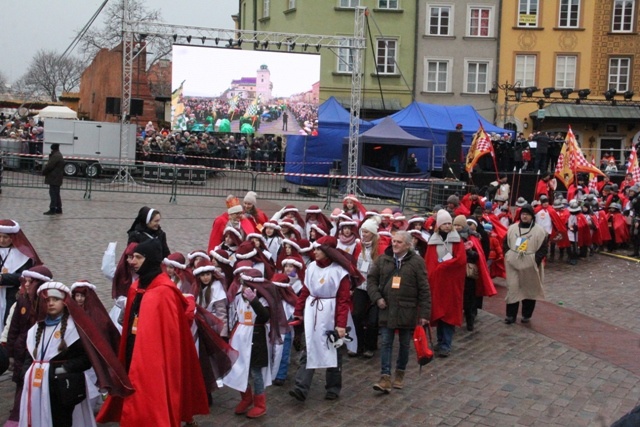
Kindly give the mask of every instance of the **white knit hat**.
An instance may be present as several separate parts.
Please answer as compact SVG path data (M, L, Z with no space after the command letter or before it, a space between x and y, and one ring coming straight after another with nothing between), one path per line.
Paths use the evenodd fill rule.
M377 236L378 234L379 223L374 218L370 218L370 219L365 220L360 227L361 230L365 230Z
M435 228L438 229L442 224L451 223L452 223L452 218L448 211L442 209L437 212Z
M248 191L245 196L243 201L247 203L249 203L253 205L256 205L257 201L257 195L256 193L252 191Z

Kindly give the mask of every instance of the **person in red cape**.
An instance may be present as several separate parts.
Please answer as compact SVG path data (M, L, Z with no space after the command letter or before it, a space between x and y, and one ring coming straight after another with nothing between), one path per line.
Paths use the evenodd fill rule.
M212 225L207 252L216 249L223 241L224 229L229 226L234 228L241 233L243 241L246 235L255 232L259 232L251 221L244 216L243 208L236 196L229 195L226 200L227 212L224 213L216 217Z
M468 193L463 196L460 202L460 205L465 207L469 212L473 212L477 207L484 208L485 204L486 198L479 196L477 189L478 188L472 187Z
M461 215L467 216L471 215L471 211L464 205L460 204L460 198L456 195L452 195L448 197L446 210L448 211L450 215L456 216Z
M466 273L466 254L464 245L458 233L453 229L451 216L446 210L439 210L436 215L435 229L427 245L426 265L431 292L432 309L431 321L437 324L437 332L439 352L439 356L446 357L450 355L452 342L455 326L461 326L462 322L464 284Z
M161 248L155 238L137 245L130 262L139 276L129 290L125 312L119 354L120 360L124 364L136 393L125 398L109 395L96 419L99 423L120 422L121 427L148 425L164 427L178 427L183 422L192 422L194 414L208 414L207 394L190 326L195 308L194 299L187 300L161 269L162 255Z
M255 230L262 232L263 224L269 220L268 216L261 210L257 206L257 194L252 191L248 191L243 200L244 214L246 219L251 222Z
M568 237L568 232L567 225L570 213L566 208L562 199L555 199L552 207L559 219L559 221L564 227L565 232L559 232L556 230L562 230L560 227L556 228L555 221L553 222L554 226L553 231L550 236L550 246L549 255L546 259L550 262L554 262L555 258L556 247L559 248L559 258L561 261L564 257L565 249L570 247L570 243Z
M608 251L611 252L615 251L620 245L629 241L629 229L625 218L621 212L621 204L613 202L609 207L609 212L607 218L607 222L611 238L608 244Z
M549 183L552 177L551 172L544 172L541 177L537 182L535 191L534 200L539 200L540 196L545 195L549 199Z
M584 214L580 211L583 210L577 200L572 200L569 205L568 209L570 216L567 223L568 233L568 238L570 242L568 263L572 265L576 265L580 254L580 248L587 246L591 244L591 233L588 221Z
M540 196L540 204L534 208L535 218L535 222L545 230L549 236L549 241L553 241L563 238L561 237L567 234L567 229L566 224L558 214L553 207L549 205L549 199L545 196Z
M343 206L342 211L346 214L352 219L357 221L358 223L363 221L367 210L362 203L358 200L356 196L352 194L347 194L343 199Z
M192 269L188 267L186 260L183 254L179 252L175 252L164 258L162 265L163 270L183 293L190 293L191 290L195 282L195 278Z
M503 239L500 239L497 234L493 230L493 225L488 222L483 224L484 228L490 236L490 253L487 262L490 278L499 277L506 278L506 273L504 263L504 253L502 247L502 243Z

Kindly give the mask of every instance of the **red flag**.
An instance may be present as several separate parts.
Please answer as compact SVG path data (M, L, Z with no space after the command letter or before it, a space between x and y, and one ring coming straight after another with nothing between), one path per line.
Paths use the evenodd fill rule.
M476 133L472 142L471 146L467 155L466 160L465 168L467 172L471 172L473 168L481 157L486 154L493 152L493 146L490 138L485 131L481 124L479 129Z
M632 173L634 182L640 182L640 169L637 156L637 152L635 146L633 146L629 158L629 164L627 168L627 174Z
M592 173L604 176L606 175L598 168L587 161L578 144L572 131L571 126L569 128L565 141L568 146L567 152L570 153L570 162L571 168L575 173L579 172Z

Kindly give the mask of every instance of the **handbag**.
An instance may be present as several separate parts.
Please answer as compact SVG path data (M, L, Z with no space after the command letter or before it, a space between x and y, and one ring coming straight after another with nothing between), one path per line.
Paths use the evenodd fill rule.
M479 273L478 266L475 264L471 263L467 263L466 266L466 277L473 279L477 279L479 277Z
M87 398L86 381L84 372L74 372L72 373L66 372L64 373L54 374L52 385L59 400L63 406L71 407L75 406Z
M419 325L415 326L413 338L416 351L417 359L421 371L422 366L426 365L433 360L434 354L433 350L429 347L429 342L432 339L431 334L431 329L429 324L425 325L426 326ZM428 330L429 340L427 338L427 332Z

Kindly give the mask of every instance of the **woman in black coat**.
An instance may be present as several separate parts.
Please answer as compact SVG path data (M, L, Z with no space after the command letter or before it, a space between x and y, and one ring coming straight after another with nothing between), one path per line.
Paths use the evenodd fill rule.
M140 210L136 218L128 231L128 244L133 242L140 243L150 239L158 239L162 247L162 256L166 257L170 255L170 251L167 244L165 232L161 229L160 224L161 216L160 212L154 209L144 206Z

